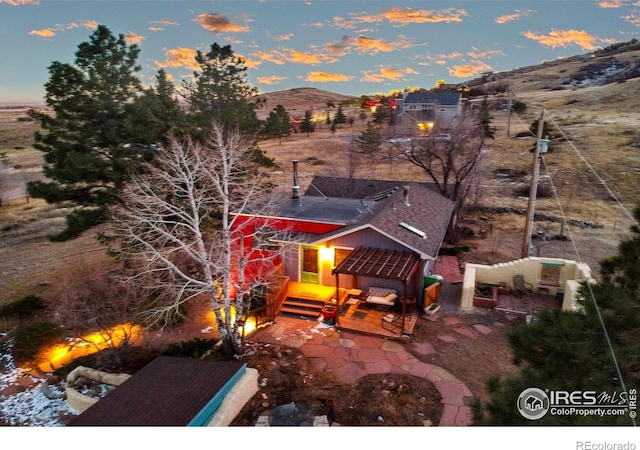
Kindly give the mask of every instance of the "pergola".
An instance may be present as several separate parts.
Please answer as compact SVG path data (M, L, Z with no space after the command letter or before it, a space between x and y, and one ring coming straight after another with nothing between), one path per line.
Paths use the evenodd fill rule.
M417 291L420 258L415 253L402 251L362 247L357 247L345 259L332 270L332 274L336 276L336 293L338 311L340 311L339 278L340 274L350 275L354 276L354 287L358 287L357 280L358 276L399 281L403 283L402 314L402 334L404 330L406 305L403 299L407 297L409 280L414 280L414 291ZM339 323L339 313L336 318Z

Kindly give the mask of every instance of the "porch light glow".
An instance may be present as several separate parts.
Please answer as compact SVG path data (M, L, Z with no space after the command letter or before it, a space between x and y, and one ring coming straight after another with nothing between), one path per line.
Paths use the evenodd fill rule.
M325 262L333 262L334 260L334 248L332 247L327 247L324 246L320 247L320 257L321 261Z

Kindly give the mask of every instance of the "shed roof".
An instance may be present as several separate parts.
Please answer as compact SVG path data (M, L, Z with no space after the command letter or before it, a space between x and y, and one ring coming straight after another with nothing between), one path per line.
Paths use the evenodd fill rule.
M152 361L115 389L70 422L68 426L187 426L210 405L212 400L240 375L244 373L247 364L235 361L205 361L193 359L161 356Z

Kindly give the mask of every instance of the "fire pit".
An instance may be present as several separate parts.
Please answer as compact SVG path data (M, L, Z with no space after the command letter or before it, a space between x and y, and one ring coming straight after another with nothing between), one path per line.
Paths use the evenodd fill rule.
M270 426L313 426L314 422L314 414L312 409L308 406L292 402L274 408L269 417L268 421Z

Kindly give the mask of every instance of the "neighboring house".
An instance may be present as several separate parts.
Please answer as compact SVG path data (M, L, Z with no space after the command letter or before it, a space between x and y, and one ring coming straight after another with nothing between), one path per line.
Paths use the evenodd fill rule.
M434 187L426 183L316 176L303 196L297 190L296 162L294 162L294 194L270 217L240 214L236 224L246 230L247 222L256 226L269 226L290 231L289 242L281 258L284 274L290 281L306 283L310 286L326 286L344 289L361 289L366 291L372 286L396 289L401 294L414 296L421 304L425 276L431 275L454 208L454 203L440 194ZM361 264L353 264L350 271L342 263L356 255L360 258L372 258L375 253L377 260L359 261L368 263L366 271Z
M400 102L400 112L398 115L398 123L404 128L406 122L415 123L414 133L423 133L428 120L432 120L433 124L431 127L436 127L441 130L445 130L455 128L457 118L462 115L462 92L458 91L421 90L412 92L405 91Z

